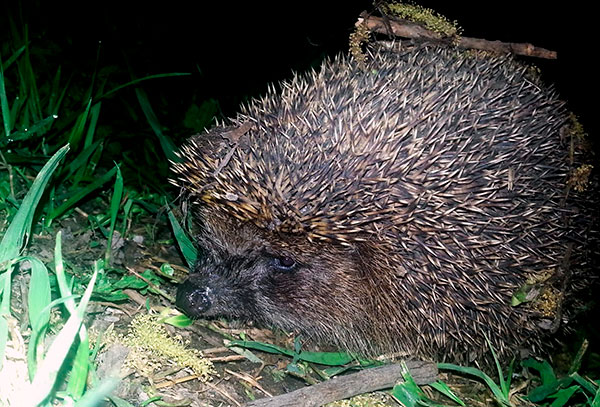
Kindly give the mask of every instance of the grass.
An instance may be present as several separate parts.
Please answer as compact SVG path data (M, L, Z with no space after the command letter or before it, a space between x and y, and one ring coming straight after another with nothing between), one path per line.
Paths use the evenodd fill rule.
M57 236L55 254L55 263L56 277L61 288L59 298L51 302L50 276L46 267L37 257L21 255L25 241L30 236L34 214L45 188L58 165L68 151L68 145L56 152L38 174L16 213L0 244L0 283L2 287L2 300L0 306L0 312L3 316L0 320L0 369L6 373L13 373L3 377L2 405L19 405L25 407L43 405L47 405L57 397L55 390L56 380L78 335L79 339L77 355L68 368L70 378L65 397L76 400L83 396L90 364L86 331L83 322L86 308L91 296L99 270L95 269L80 301L76 304L66 279L62 262L60 232ZM11 363L5 357L8 346L14 352L23 351L24 343L17 343L22 336L17 325L9 327L9 323L14 320L10 308L12 274L17 265L28 261L31 269L31 275L29 285L28 308L31 333L27 347L27 363L28 379L23 373L17 374L13 371L26 366L3 366L2 363ZM70 315L46 351L44 351L44 339L50 326L50 311L55 307L64 304ZM12 341L8 343L9 331Z
M96 71L82 101L68 99L74 86L82 86L63 79L63 69L59 66L49 78L35 73L34 56L25 26L22 43L4 58L7 47L0 48L0 165L4 170L0 179L0 210L6 223L0 226L0 369L0 406L39 406L62 405L87 406L96 405L106 398L119 382L114 376L98 380L95 357L98 350L90 352L90 341L84 321L88 304L92 296L97 300L102 298L117 302L128 298L122 291L131 287L141 292L158 292L167 275L160 277L148 270L138 277L112 267L113 245L116 236L125 236L133 215L159 211L161 195L138 192L127 185L119 164L106 168L105 149L112 141L97 131L103 103L116 92L151 79L183 75L179 74L160 74L132 80L105 91L107 82L99 83ZM54 261L50 268L38 256L24 255L34 233L51 232L56 221L72 215L74 211L93 200L98 200L100 207L106 208L105 212L87 216L89 229L99 231L106 239L106 248L91 270L83 270L79 276L67 274L62 254L61 231L56 232ZM14 312L18 293L12 283L16 274L22 274L26 269L28 275L27 300ZM162 133L159 137L165 147L164 154L172 154L175 145ZM109 186L112 192L108 205L103 205L103 193ZM152 108L141 92L140 102L145 113ZM126 401L112 398L117 405L129 405ZM21 33L13 32L13 38L21 38ZM24 320L21 311L28 312ZM28 190L24 197L21 193L24 189Z

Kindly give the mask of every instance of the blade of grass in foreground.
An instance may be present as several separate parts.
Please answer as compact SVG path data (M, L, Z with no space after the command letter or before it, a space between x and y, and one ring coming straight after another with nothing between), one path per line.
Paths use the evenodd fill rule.
M6 270L0 270L0 293L2 293L2 301L0 304L0 314L10 315L10 294L12 266L11 261L17 257L22 249L24 244L30 233L35 211L44 191L45 187L50 179L52 174L61 160L69 150L69 145L66 145L54 154L38 174L31 187L21 204L17 212L0 243L0 265L6 264ZM1 369L8 335L8 326L5 318L0 318L0 367Z
M74 407L84 407L104 405L108 405L108 403L103 403L104 398L108 396L114 389L118 385L119 381L117 378L107 378L90 390L86 392L84 396L74 404ZM133 407L131 404L128 405Z
M80 341L76 355L73 361L73 366L70 373L66 392L76 400L80 399L84 394L88 380L88 374L91 368L90 364L89 339L85 325L82 325L79 334L79 341ZM62 235L59 231L56 238L55 253L55 268L57 281L60 293L63 298L68 298L73 296L64 269L62 257L61 239ZM70 314L77 313L77 308L74 299L65 300L65 306Z
M18 256L24 244L30 233L34 214L37 206L44 192L45 187L50 179L52 174L58 165L61 159L65 156L69 149L69 145L67 144L55 153L38 174L29 191L21 203L20 207L7 230L0 244L0 264L10 260Z
M46 354L45 358L40 365L31 384L30 398L27 404L32 407L38 405L50 396L60 369L64 362L76 336L78 334L83 323L83 317L93 290L98 273L98 268L96 263L93 274L78 307L76 308L76 312L72 313L64 326L58 334Z
M28 259L31 265L31 277L29 286L28 301L28 310L29 318L32 329L32 334L27 351L29 374L32 379L35 369L38 353L43 351L43 347L37 345L43 343L50 317L50 310L48 307L51 301L51 292L49 275L46 267L39 259L30 257Z

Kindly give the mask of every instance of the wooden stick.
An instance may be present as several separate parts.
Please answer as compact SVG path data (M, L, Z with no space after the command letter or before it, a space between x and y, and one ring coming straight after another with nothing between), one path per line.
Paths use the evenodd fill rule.
M427 29L420 25L406 20L393 20L369 15L364 11L357 21L356 25L364 24L368 27L370 31L385 34L391 34L401 37L415 39L424 39L441 42L450 42L459 47L469 49L475 49L499 53L511 53L519 55L549 59L557 59L557 52L534 46L529 43L508 43L461 36L445 38L438 33ZM389 27L393 31L390 33Z
M334 377L333 379L291 392L270 398L264 398L245 404L245 407L317 407L334 401L351 397L361 394L393 387L397 383L403 381L404 367L400 364L393 364L364 370L353 374ZM433 363L418 361L407 361L406 365L411 375L417 384L427 384L437 380L437 367Z

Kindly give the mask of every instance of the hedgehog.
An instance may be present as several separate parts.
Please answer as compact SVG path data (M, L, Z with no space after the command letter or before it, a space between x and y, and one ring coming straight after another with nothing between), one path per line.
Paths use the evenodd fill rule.
M568 300L579 275L588 264L586 246L591 230L590 201L569 187L569 181L582 156L565 130L570 122L567 109L554 90L531 78L527 67L506 56L479 56L431 44L416 44L409 47L370 47L366 66L345 55L325 61L320 69L270 87L265 96L247 103L236 117L188 140L179 153L180 161L171 165L175 175L171 180L185 195L200 226L196 240L201 253L188 278L177 288L176 305L192 318L228 317L300 334L305 343L324 344L365 356L388 354L442 361L473 362L493 348L500 357L542 352L550 336L569 319Z

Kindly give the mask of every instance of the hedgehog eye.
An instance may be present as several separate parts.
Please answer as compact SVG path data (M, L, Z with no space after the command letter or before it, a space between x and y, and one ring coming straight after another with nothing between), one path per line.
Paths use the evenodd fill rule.
M291 257L287 256L281 256L279 257L275 257L273 260L273 266L277 269L283 271L290 271L294 269L296 265L296 264L295 260Z

